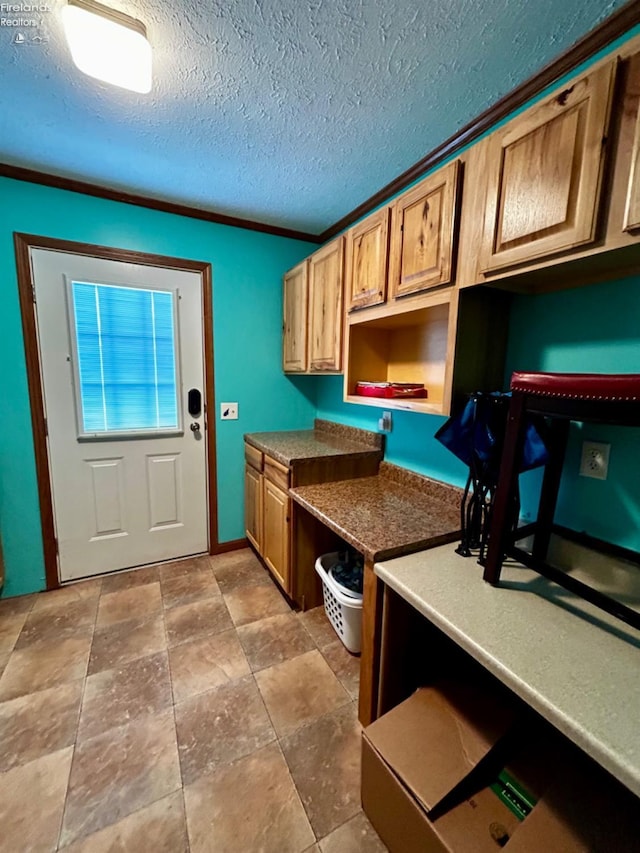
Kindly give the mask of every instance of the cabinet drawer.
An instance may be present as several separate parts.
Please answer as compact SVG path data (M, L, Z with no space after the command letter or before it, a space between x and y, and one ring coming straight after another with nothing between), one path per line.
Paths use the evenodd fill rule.
M245 459L248 465L261 472L263 469L263 453L247 443L245 443Z
M288 467L277 461L265 455L264 458L264 473L265 477L285 491L288 491L290 480L290 472Z

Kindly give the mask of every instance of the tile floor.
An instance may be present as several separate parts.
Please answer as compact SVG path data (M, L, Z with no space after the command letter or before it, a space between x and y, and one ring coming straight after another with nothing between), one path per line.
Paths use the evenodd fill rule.
M321 608L304 613L293 613L252 551L244 550L225 555L188 560L87 581L53 592L0 601L0 849L9 853L64 850L70 853L104 853L108 851L222 853L303 853L382 853L386 850L360 809L360 728L356 712L359 665L337 639Z

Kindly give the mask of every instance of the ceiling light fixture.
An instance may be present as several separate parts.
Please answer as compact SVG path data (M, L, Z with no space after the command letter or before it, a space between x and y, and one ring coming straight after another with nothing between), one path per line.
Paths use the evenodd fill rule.
M68 4L61 10L65 33L74 63L85 74L114 85L142 93L150 93L152 82L152 58L151 47L146 36L146 29L143 23L123 13L108 8L93 0L68 0Z

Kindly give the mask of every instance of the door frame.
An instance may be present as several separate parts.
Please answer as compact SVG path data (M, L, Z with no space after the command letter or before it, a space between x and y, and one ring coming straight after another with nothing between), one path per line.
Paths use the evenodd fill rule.
M14 231L14 242L32 424L44 557L46 586L48 590L60 587L58 572L58 556L43 393L35 303L35 289L30 260L30 249L43 249L107 260L201 273L202 295L204 362L204 409L206 416L207 448L208 522L209 554L216 554L242 547L244 540L237 540L220 545L218 538L217 503L216 426L215 418L212 271L210 263L22 233Z

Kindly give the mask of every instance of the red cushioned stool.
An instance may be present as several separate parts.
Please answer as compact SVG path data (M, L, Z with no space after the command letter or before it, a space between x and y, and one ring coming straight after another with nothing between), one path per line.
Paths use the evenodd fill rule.
M505 555L512 557L623 620L640 628L640 616L638 612L549 565L546 561L571 420L633 426L640 426L640 374L564 374L515 372L511 379L512 400L510 404L500 471L490 523L488 550L483 578L493 584L498 584ZM549 458L545 468L537 517L531 528L534 534L531 554L516 547L515 541L523 536L522 530L516 532L518 518L513 518L518 481L518 464L522 454L527 414L543 415L551 420L547 444Z

